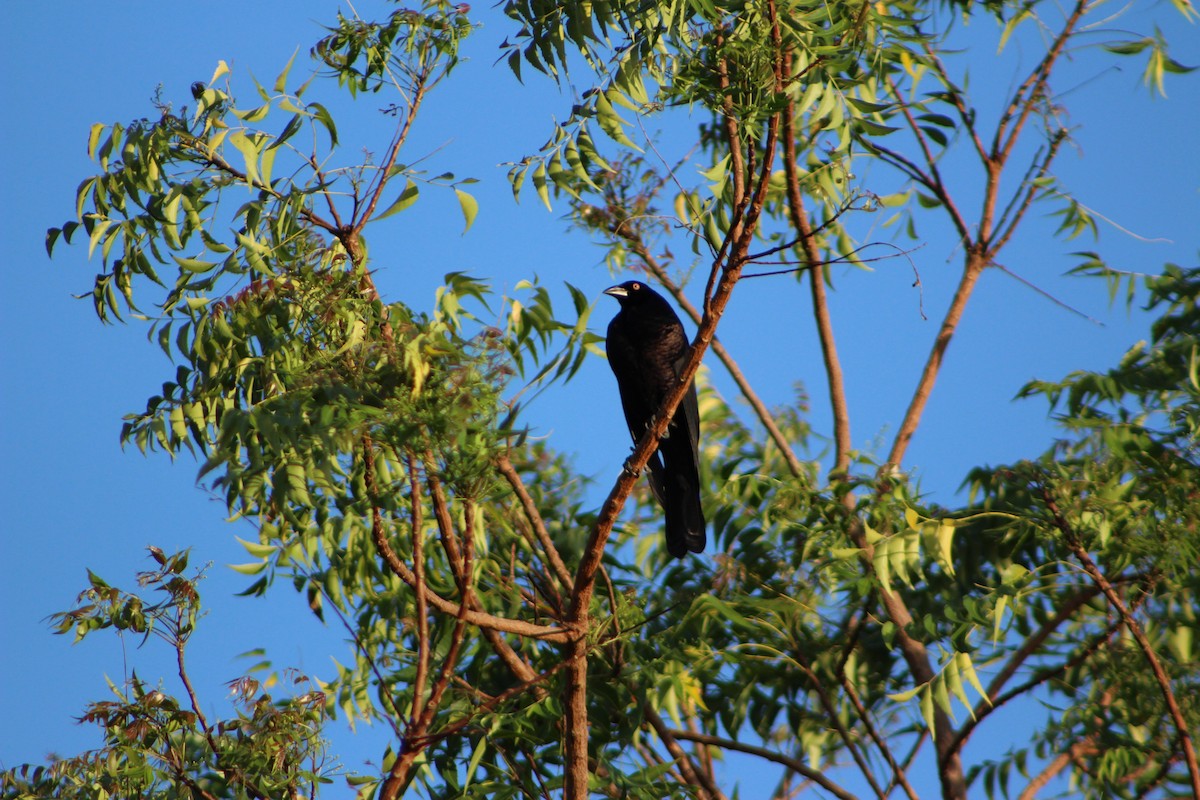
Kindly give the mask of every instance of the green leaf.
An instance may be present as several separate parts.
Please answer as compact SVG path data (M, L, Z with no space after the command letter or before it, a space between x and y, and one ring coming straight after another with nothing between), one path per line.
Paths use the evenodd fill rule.
M303 116L300 114L293 114L284 128L267 149L272 150L279 147L289 140L295 133L299 131L303 124Z
M172 254L172 258L184 272L192 273L194 274L207 272L218 266L218 262L209 262L197 259L189 258L181 258Z
M877 113L889 110L893 105L889 103L877 103L854 97L847 97L848 102L858 110L864 113Z
M95 159L96 155L96 149L100 138L107 127L102 123L94 123L91 127L89 135L87 150L89 158Z
M552 210L549 195L546 173L546 168L544 162L540 162L532 173L532 180L539 197L548 210Z
M991 705L991 700L981 683L975 670L971 656L965 652L957 652L955 655L955 662L957 667L981 697Z
M230 68L224 59L218 61L218 64L209 82L210 86L222 77L230 72Z
M259 159L259 150L255 142L243 132L239 130L235 130L228 135L227 140L242 154L244 162L245 180L248 185L253 186L261 181L258 165Z
M47 233L45 239L45 248L48 256L52 256L54 245L62 233L62 229L57 227L52 227L47 230Z
M246 549L249 554L256 558L263 559L267 559L274 555L278 550L277 545L268 545L255 542L250 542L239 537L235 537L240 544Z
M315 102L307 103L307 109L322 125L326 130L329 136L331 147L337 147L338 143L338 138L337 129L332 116L326 108L322 104Z
M891 554L893 539L884 538L874 546L873 562L874 570L883 589L888 593L892 593L891 586Z
M965 692L962 681L962 676L958 668L958 663L956 657L947 663L942 674L948 687L950 693L961 702L974 719L974 713L968 697Z
M1029 7L1023 7L1009 18L1005 24L997 48L997 53L1002 53L1009 39L1017 26L1027 19L1034 19L1035 17L1032 11Z
M1103 49L1109 52L1119 55L1134 55L1139 53L1149 47L1153 46L1154 42L1152 38L1147 37L1139 40L1134 40L1116 44L1108 44L1102 45Z
M374 220L381 220L405 210L413 205L417 200L419 196L419 188L411 179L408 180L404 189L396 199L383 211L376 216Z
M286 79L295 59L296 55L299 51L299 47L293 53L286 65L276 79L273 85L273 90L278 93L282 93L286 91Z
M894 702L901 703L909 701L925 688L927 684L922 684L900 693L888 693L887 697Z
M464 234L470 229L478 212L478 202L472 195L455 187L455 193L458 199L460 206L465 221Z
M257 123L263 120L269 113L271 107L269 103L247 110L231 109L230 112L237 118L249 123Z
M232 564L226 565L231 569L239 574L248 575L257 575L264 571L268 566L266 562L261 561L242 564Z
M618 143L640 152L639 148L626 135L624 129L628 123L620 117L613 107L612 103L607 96L607 92L596 92L595 97L595 108L597 121L604 133Z

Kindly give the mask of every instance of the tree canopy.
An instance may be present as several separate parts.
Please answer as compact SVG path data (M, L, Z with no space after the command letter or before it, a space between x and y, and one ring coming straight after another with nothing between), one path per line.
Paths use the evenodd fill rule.
M1101 220L1055 173L1072 133L1058 71L1078 47L1100 47L1109 60L1137 58L1149 91L1163 92L1166 74L1185 72L1158 31L1095 33L1112 10L1098 2L823 4L806 0L630 2L507 2L509 33L497 62L521 81L556 80L568 88L556 123L504 168L515 198L569 207L571 227L602 245L613 272L637 271L675 300L697 332L678 388L598 494L538 426L528 398L564 384L601 351L590 290L528 279L505 291L481 269L447 273L435 298L385 296L377 285L367 235L436 191L454 197L468 235L480 210L470 177L429 172L408 146L428 98L452 81L476 18L468 5L382 6L373 17L336 13L315 43L264 84L224 63L182 97L164 89L147 119L93 125L86 142L97 171L79 185L71 218L47 232L46 249L83 248L101 266L90 293L97 317L141 325L172 364L120 437L141 452L190 453L247 547L247 595L294 591L317 617L349 634L336 672L274 694L271 681L245 676L220 719L192 685L185 656L204 607L188 553L153 549L132 590L93 573L77 604L54 617L54 630L80 639L104 630L154 639L176 655L178 690L136 678L82 712L104 735L96 750L3 773L2 797L257 798L331 796L726 798L749 792L731 763L772 776L764 796L902 797L1033 796L1065 786L1087 798L1199 796L1200 665L1195 644L1200 532L1200 267L1116 269L1098 252L1079 253L1076 272L1155 314L1153 333L1110 369L1030 381L1020 394L1055 415L1062 434L1039 455L971 470L957 506L924 497L906 459L958 328L988 270L1013 274L1003 254L1036 212L1058 219L1056 247L1097 233ZM830 295L835 265L910 264L930 225L952 229L959 279L922 364L902 390L912 395L890 443L877 454L855 449ZM804 402L768 407L718 336L728 302L749 277L804 289L808 304L794 322L816 328L822 356L830 419L812 419ZM640 476L693 376L699 376L703 497L711 551L674 563L661 547L661 512ZM968 21L1040 49L1002 96L973 92L955 36ZM328 751L327 726L370 720L395 734L372 764L343 764ZM346 141L326 92L383 104L373 141ZM688 131L689 155L671 164L656 150L655 124ZM999 757L971 757L966 746L987 731L1009 743ZM738 403L719 394L699 369L703 359L738 389ZM1035 710L1015 732L995 712L1022 703ZM1176 0L1173 14L1196 18L1188 0Z

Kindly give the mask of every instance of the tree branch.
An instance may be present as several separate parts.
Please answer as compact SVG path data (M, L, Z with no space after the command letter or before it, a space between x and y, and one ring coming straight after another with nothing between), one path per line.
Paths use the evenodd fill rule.
M912 133L917 141L929 171L924 184L936 195L951 218L964 244L970 241L970 229L949 193L929 144L926 135L912 114L910 102L900 102L900 109ZM889 88L896 97L900 96L899 89L890 76L887 81Z
M563 657L567 667L564 707L564 796L565 800L587 800L590 770L588 757L589 725L587 710L587 689L588 643L586 635L579 633L564 647ZM582 621L586 624L586 608Z
M1001 166L1007 161L1038 98L1044 93L1051 71L1065 47L1067 41L1075 35L1075 28L1089 7L1090 0L1078 0L1057 36L1042 59L1016 91L997 125L992 144L990 160ZM981 230L981 237L985 237L987 232Z
M684 781L698 790L697 795L701 800L724 800L724 795L706 773L696 767L688 753L679 745L677 739L690 738L695 742L697 734L669 729L661 717L644 701L642 707L643 714L677 764Z
M693 733L685 730L669 729L668 732L673 738L693 741L722 749L744 753L756 756L780 765L793 771L816 784L840 800L858 800L856 796L826 778L823 772L809 768L801 761L767 749L712 735Z
M544 626L464 608L461 604L443 598L426 585L423 590L423 594L430 604L445 614L456 617L460 616L468 623L481 628L524 636L549 642L563 642L569 640L570 632L562 628ZM371 505L372 537L378 554L391 571L415 591L419 591L415 574L398 557L388 541L380 507L372 498ZM371 440L364 436L363 458L366 485L374 498L379 490L375 484L375 466Z
M849 410L844 381L825 290L823 269L812 269L809 275L814 317L822 351L833 419L835 458L833 473L844 474L849 470L851 442ZM795 111L794 101L789 100L783 114L783 153L788 209L792 224L800 236L800 244L809 265L820 263L820 256L800 190L800 183L796 162L794 121Z
M1031 205L1039 190L1037 180L1045 177L1061 146L1067 137L1066 129L1059 129L1051 139L1050 145L1040 163L1035 160L1030 166L1023 184L1027 190L1023 193L1019 191L1014 192L1011 203L1001 214L995 224L998 234L990 249L993 254L998 254L1011 238ZM1031 179L1030 175L1036 172L1036 176ZM1014 214L1010 220L1010 213Z
M1029 783L1019 796L1019 800L1032 800L1042 788L1071 763L1087 755L1095 755L1098 751L1090 736L1082 742L1078 742L1070 746L1067 751L1061 753L1054 759L1036 776Z
M881 472L885 473L898 470L913 436L919 424L941 368L947 348L956 331L975 286L987 263L986 256L972 245L967 256L967 262L957 289L940 327L905 415L899 428L891 450Z
M769 435L780 451L793 477L803 477L803 468L786 438L780 430L772 415L748 381L737 363L718 338L714 336L711 347ZM672 296L680 307L697 326L702 318L701 313L690 302L679 285L672 281L666 271L648 251L639 238L635 241L627 238L634 253L640 257L650 273Z
M413 541L413 572L417 585L415 589L417 612L416 618L418 643L418 654L415 677L413 682L414 694L410 718L410 727L423 716L424 699L429 663L429 633L427 603L425 596L425 569L423 517L419 478L414 458L410 453L407 459L409 469L411 516L410 522Z
M956 734L950 752L958 752L983 719L1012 700L1023 695L1084 662L1098 651L1121 628L1121 623L1117 621L1092 640L1087 646L1058 666L1040 670L1031 678L1002 695L989 688L989 702L980 701L975 708L972 718L966 721Z
M392 142L384 162L377 173L378 181L373 189L368 188L369 199L363 211L353 223L351 233L357 240L365 226L369 222L380 199L391 178L389 174L412 127L423 99L429 88L428 84L429 74L427 68L420 72L416 80L415 92L409 103L405 118L401 126Z
M795 652L793 657L811 683L825 712L827 722L838 734L863 777L877 797L884 800L886 794L876 781L870 767L839 717L838 713L823 684L810 667L807 659L801 652ZM862 721L869 723L865 716L861 716Z
M572 577L550 537L541 515L518 473L506 453L502 453L496 461L498 469L508 482L520 502L527 520L530 524L547 560L564 589L569 591L573 582Z

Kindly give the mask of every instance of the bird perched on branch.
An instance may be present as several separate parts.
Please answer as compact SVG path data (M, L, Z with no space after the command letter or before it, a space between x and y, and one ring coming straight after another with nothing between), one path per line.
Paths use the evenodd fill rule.
M626 421L635 443L651 425L667 394L680 383L680 375L691 350L680 320L666 299L640 281L629 281L606 289L604 293L617 299L621 308L608 327L606 347L609 363L616 378ZM701 506L698 463L699 413L694 382L677 407L665 434L648 463L650 487L665 512L667 549L672 557L682 558L689 552L702 552L706 544L705 523Z

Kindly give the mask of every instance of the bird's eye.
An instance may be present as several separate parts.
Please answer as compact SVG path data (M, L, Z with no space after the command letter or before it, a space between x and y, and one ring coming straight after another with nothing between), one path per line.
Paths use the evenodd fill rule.
M631 286L631 290L635 291L639 291L642 287L639 283L634 282Z

